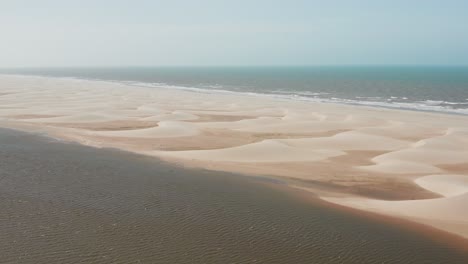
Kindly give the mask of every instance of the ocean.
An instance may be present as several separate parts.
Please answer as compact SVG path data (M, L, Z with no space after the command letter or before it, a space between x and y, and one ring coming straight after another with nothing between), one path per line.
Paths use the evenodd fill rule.
M2 69L0 73L7 73L92 79L130 83L136 85L151 87L161 87L190 90L201 92L243 93L258 96L267 96L304 101L337 103L425 111L431 111L458 114L468 114L468 67L430 66L329 66L327 67L130 67L108 68L44 68Z

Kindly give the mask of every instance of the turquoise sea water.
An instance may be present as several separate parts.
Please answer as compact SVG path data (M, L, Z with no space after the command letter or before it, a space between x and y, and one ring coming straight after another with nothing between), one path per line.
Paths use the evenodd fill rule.
M463 114L468 114L468 67L428 66L421 67L413 66L398 67L394 66L365 66L345 67L332 66L328 67L132 67L110 68L53 68L0 70L0 73L13 73L106 80L125 82L152 87L168 87L176 89L187 89L202 92L225 92L248 93L254 95L266 95L297 100L341 103L429 111L436 111Z

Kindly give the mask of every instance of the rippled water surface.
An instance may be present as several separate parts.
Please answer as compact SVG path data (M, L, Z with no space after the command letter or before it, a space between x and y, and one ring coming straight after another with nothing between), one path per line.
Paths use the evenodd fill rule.
M376 263L468 263L468 254L396 227L333 209L320 204L302 201L290 194L270 188L258 180L224 173L179 168L148 158L110 150L101 150L57 142L53 140L7 130L0 130L0 263Z

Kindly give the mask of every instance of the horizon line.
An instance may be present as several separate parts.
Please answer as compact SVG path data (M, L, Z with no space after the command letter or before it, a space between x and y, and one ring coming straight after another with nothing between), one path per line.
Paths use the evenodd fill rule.
M219 64L221 65L93 65L79 65L67 66L63 65L45 66L18 66L8 67L0 66L0 70L25 69L56 69L60 68L64 69L81 68L213 68L217 67L224 68L252 68L263 67L267 68L269 67L273 68L290 67L468 67L468 64L288 64L280 65L282 64L268 65L263 64L253 65L240 64L238 65L225 65Z

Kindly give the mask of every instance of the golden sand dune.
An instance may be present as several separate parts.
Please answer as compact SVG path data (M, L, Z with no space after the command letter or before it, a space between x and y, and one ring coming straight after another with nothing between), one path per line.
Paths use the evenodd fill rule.
M56 137L98 147L114 147L157 157L190 166L268 176L281 177L292 186L311 191L328 201L355 208L404 218L436 227L468 238L468 123L468 117L462 116L341 105L291 101L259 96L251 96L222 93L218 94L186 91L173 89L140 87L118 83L61 78L25 77L2 75L0 79L0 118L4 127L41 131Z

